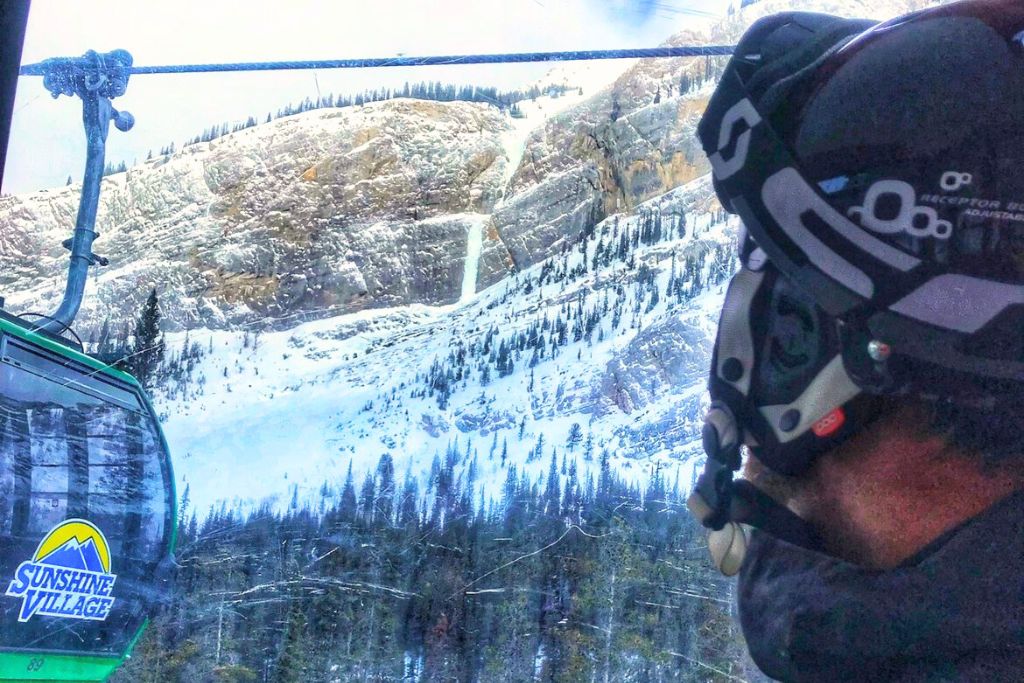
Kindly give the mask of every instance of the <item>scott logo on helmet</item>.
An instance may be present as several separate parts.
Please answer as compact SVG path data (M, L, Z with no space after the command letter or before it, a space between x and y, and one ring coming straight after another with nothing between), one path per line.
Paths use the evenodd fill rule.
M895 234L904 233L919 238L931 237L942 240L948 240L952 234L952 224L948 221L939 219L937 211L933 208L918 205L916 192L910 184L897 180L882 180L873 184L866 194L863 205L849 208L848 215L858 219L863 227L880 234ZM887 209L884 214L880 215L883 208Z
M731 107L723 117L719 131L718 151L708 157L716 177L722 181L734 175L742 168L746 162L752 134L750 130L762 122L762 118L749 99L743 99ZM726 159L723 154L733 141L735 128L741 121L746 123L747 127L736 139L733 154L730 158Z

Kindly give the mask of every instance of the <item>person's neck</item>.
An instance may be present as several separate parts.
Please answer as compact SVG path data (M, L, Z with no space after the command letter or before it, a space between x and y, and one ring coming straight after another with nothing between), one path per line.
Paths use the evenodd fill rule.
M1017 474L1004 471L986 471L976 460L954 452L942 438L921 431L915 415L906 414L878 423L834 452L822 457L790 501L790 506L814 525L826 540L829 552L852 562L879 569L893 568L912 556L942 534L988 509L991 505L1024 486L1024 480Z

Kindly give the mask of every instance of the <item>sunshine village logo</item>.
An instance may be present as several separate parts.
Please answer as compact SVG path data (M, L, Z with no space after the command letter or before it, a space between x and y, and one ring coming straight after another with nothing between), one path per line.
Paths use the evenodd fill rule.
M80 519L69 519L54 527L40 543L32 559L21 563L6 591L7 596L23 599L18 621L25 622L37 615L71 619L103 621L107 619L115 600L111 595L117 576L111 573L111 562L109 546L102 532L90 522Z

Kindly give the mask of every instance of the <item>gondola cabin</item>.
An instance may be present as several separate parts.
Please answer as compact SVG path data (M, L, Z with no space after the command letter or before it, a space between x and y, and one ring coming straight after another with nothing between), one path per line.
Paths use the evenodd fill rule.
M156 415L135 379L78 351L60 338L35 329L28 323L0 311L0 681L103 681L128 657L155 606L168 597L177 515L169 454Z

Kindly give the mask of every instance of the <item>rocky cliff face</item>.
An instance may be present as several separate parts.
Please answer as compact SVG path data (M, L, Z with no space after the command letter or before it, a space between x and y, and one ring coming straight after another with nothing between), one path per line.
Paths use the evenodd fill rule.
M494 214L495 225L517 266L525 267L557 252L563 242L575 239L582 229L611 214L626 210L706 173L707 166L693 132L706 103L707 92L699 87L710 66L705 60L681 59L653 59L636 61L612 85L581 104L551 119L531 134L522 161L511 180L509 197ZM671 44L703 44L707 38L688 31L672 38Z
M112 265L94 276L77 326L88 334L109 314L115 321L133 316L151 286L159 289L169 329L257 324L286 327L310 318L411 303L450 304L558 251L606 216L699 176L705 168L692 132L704 102L700 92L680 93L680 75L705 69L691 60L648 60L635 63L613 85L598 93L523 103L527 118L517 121L486 105L398 100L353 108L314 111L265 124L150 161L103 181L96 251L110 257ZM0 286L11 309L49 311L56 306L67 255L59 247L75 221L77 186L1 199ZM688 33L676 40L693 43L701 38ZM548 114L578 102L556 117Z
M500 140L510 123L496 108L474 104L398 100L361 107L308 112L189 147L171 157L155 159L103 181L96 250L110 258L112 266L96 271L80 323L87 327L98 323L99 311L111 311L114 318L133 313L151 286L159 288L169 327L217 327L266 319L285 325L307 316L418 302L440 305L460 298L469 233L480 229L502 192L509 162ZM59 244L69 236L77 208L77 186L0 199L0 262L4 263L0 283L12 308L53 309L67 259ZM507 271L507 255L490 245L481 276Z

